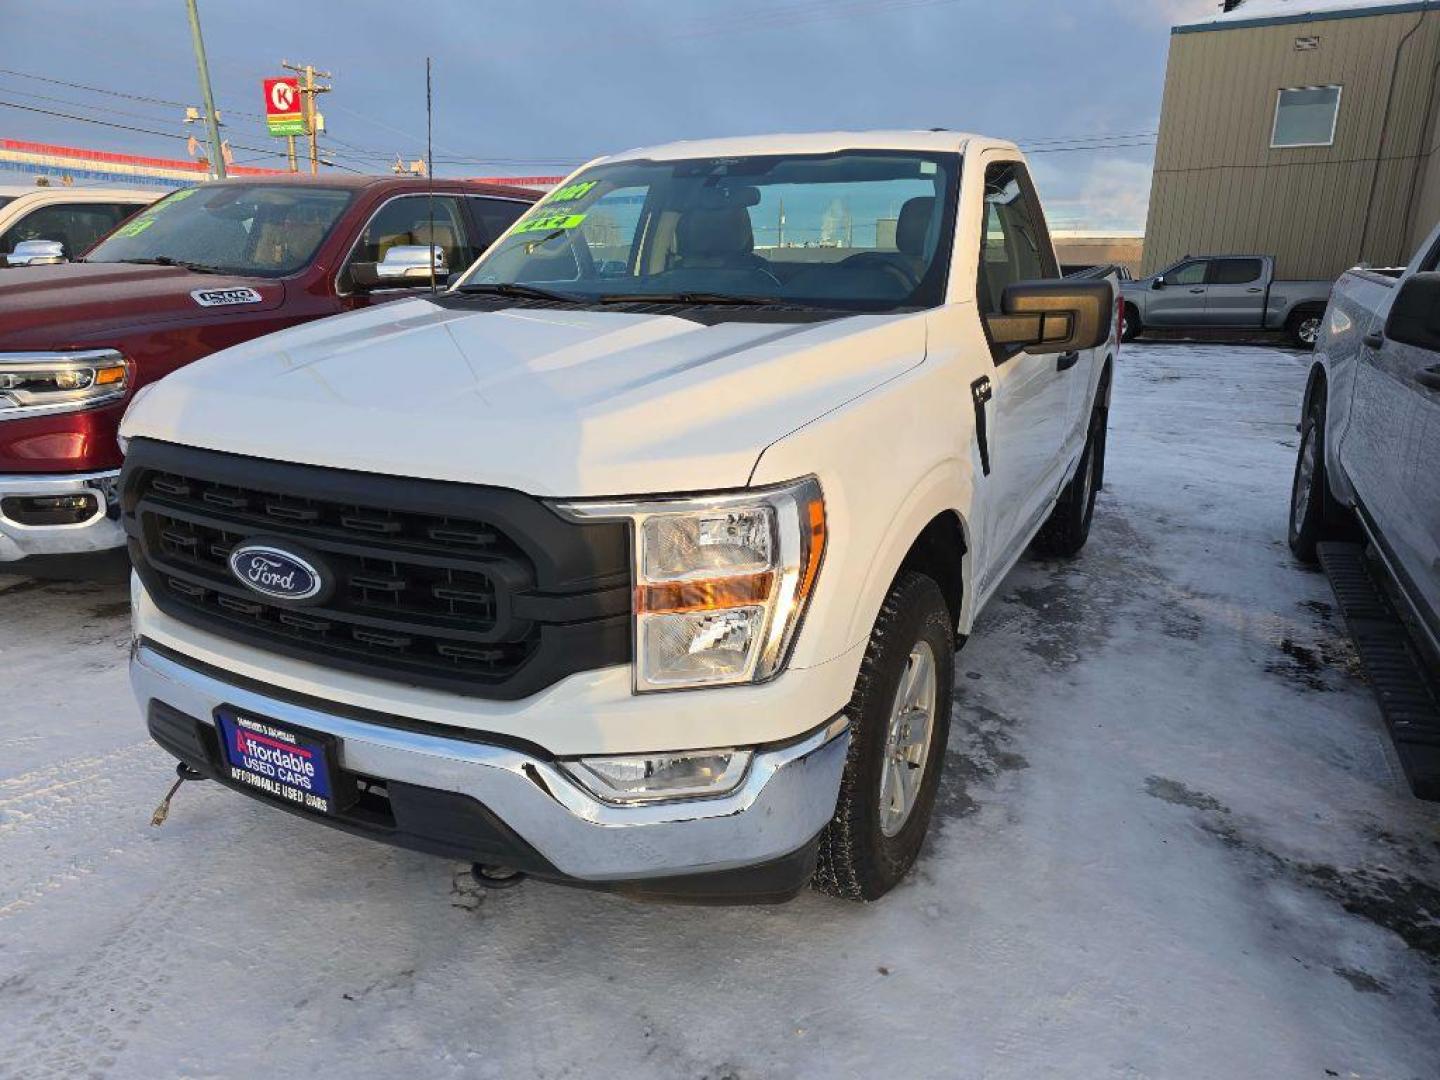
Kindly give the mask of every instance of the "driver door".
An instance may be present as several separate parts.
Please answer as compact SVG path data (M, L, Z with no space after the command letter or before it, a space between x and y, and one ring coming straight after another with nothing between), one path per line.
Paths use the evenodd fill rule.
M358 264L379 263L393 247L431 244L441 248L445 257L445 265L451 275L459 274L479 255L479 246L472 239L472 230L461 210L457 196L416 194L393 197L384 203L373 213L355 242L336 279L336 290L347 307L359 307L431 291L429 283L388 286L367 289L357 288L351 269Z
M1195 259L1177 265L1163 274L1163 285L1153 289L1146 303L1143 320L1146 325L1154 327L1181 327L1202 325L1205 321L1208 288L1206 282L1209 260Z
M1070 423L1070 383L1077 373L1054 354L1039 355L992 345L993 432L990 437L992 471L987 484L987 549L996 554L992 566L1008 566L1047 510L1065 465L1062 443ZM1016 282L1061 277L1040 207L1023 164L1003 160L987 165L977 300L981 318L1000 312L1004 287Z

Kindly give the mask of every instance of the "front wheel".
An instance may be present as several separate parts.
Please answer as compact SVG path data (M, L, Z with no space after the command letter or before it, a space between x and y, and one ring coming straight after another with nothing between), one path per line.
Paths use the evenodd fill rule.
M884 602L873 629L847 713L851 723L851 742L834 816L821 835L814 888L839 897L866 901L878 899L900 882L916 860L929 825L945 755L953 693L955 630L942 592L933 578L908 570L898 576Z

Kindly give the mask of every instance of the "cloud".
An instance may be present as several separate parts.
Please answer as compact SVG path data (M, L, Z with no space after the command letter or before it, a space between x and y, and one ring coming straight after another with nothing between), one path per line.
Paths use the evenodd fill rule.
M1218 14L1221 7L1220 0L1109 0L1111 7L1116 13L1141 23L1152 25L1175 25Z
M1037 178L1052 227L1058 229L1139 231L1145 226L1153 166L1149 162L1109 158L1096 158L1081 172L1069 166L1063 172L1046 161L1036 163Z

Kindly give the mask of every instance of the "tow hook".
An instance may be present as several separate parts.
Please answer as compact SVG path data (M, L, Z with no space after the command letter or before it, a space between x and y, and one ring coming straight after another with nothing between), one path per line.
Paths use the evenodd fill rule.
M171 802L181 785L188 780L192 781L208 779L204 774L193 769L181 761L176 767L177 778L152 815L151 823L152 827L157 827L163 824L168 816Z
M474 863L471 870L472 876L477 884L486 889L497 890L509 889L522 883L528 877L526 873L506 867Z

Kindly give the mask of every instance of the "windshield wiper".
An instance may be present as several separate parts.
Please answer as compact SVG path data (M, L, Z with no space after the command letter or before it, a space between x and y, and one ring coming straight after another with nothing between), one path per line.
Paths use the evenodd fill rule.
M550 290L525 284L503 282L467 285L461 286L458 291L463 294L487 294L511 297L548 300L567 303L583 302L580 298Z
M177 259L167 256L158 256L146 258L137 258L114 260L123 263L142 265L151 265L182 268L193 272L205 274L218 274L227 272L223 268Z
M751 296L689 291L688 292L660 293L609 294L596 297L595 302L607 304L639 303L751 306L764 306L787 305L792 303L777 297Z

